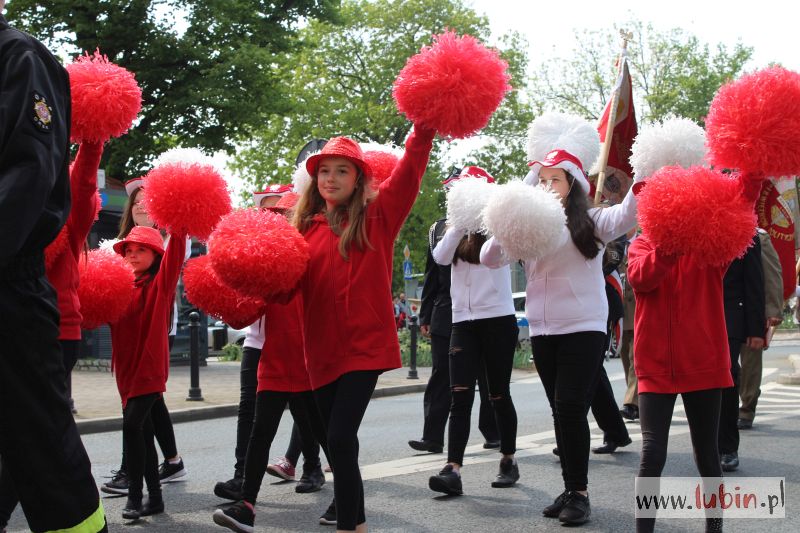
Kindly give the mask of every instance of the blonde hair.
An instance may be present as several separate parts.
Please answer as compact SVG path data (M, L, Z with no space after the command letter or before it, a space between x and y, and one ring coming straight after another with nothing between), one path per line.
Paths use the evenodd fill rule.
M352 243L361 251L367 248L373 249L367 235L366 226L366 206L377 197L377 192L372 186L371 182L357 166L356 188L346 204L337 206L332 212L327 212L326 217L333 232L340 236L338 248L340 254L345 260L349 260L349 250ZM313 217L317 214L324 212L326 207L326 202L319 192L316 173L312 177L311 182L298 201L294 209L292 223L301 233L305 233L311 226Z

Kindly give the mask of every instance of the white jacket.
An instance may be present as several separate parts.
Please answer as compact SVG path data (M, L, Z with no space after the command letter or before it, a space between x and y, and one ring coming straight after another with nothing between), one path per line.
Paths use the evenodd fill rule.
M570 237L551 254L539 260L524 262L527 279L526 294L526 315L531 336L564 334L587 331L607 332L608 309L602 265L604 246L593 260L586 259L577 248ZM595 234L604 244L628 232L636 226L636 201L632 186L622 203L610 207L589 209L589 215L596 222ZM500 244L492 237L481 247L481 263L491 268L501 268L509 263Z
M266 322L263 316L247 328L243 345L244 348L251 348L259 350L262 350L265 340L265 324Z
M515 314L511 289L511 278L510 267L506 265L496 269L491 269L481 264L474 264L461 260L453 265L453 258L457 247L464 235L463 231L449 228L441 240L432 251L433 258L440 265L451 265L451 285L450 289L452 304L453 323L465 321L504 316Z

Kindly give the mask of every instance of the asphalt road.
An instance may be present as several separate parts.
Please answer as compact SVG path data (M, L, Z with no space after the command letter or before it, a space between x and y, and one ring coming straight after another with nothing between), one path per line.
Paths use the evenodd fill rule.
M445 455L418 454L406 446L407 439L421 437L422 394L375 399L368 410L360 432L362 471L364 475L368 524L371 530L391 532L501 532L562 531L559 522L541 517L541 509L562 491L560 468L551 450L554 444L551 415L540 383L535 376L511 385L519 420L518 442L521 480L514 489L491 489L499 458L496 452L484 451L475 419L463 475L464 497L443 497L427 489L427 479L444 465ZM778 374L789 370L786 354L800 352L798 341L780 341L765 354L765 387L753 431L743 432L740 453L742 465L737 476L781 476L786 478L786 518L765 520L744 519L726 520L725 531L768 531L772 533L800 531L800 387L779 387L774 382ZM235 418L178 424L175 428L179 449L190 473L184 481L168 484L164 490L167 513L132 523L120 519L124 498L104 498L111 531L215 532L224 530L211 522L211 514L222 502L211 493L215 482L232 476ZM628 425L634 443L610 456L591 456L589 473L592 519L581 531L633 531L633 484L639 461L641 438L637 423ZM318 494L297 495L291 482L273 483L267 475L259 497L256 519L256 531L334 531L334 527L318 525L317 520L334 494L330 481ZM696 476L686 422L676 408L665 476ZM103 433L84 437L98 482L119 464L121 434ZM704 523L683 519L659 520L657 531L704 531ZM605 363L619 401L625 384L619 359ZM287 414L282 422L271 456L283 454L289 436L290 418ZM24 517L18 509L12 520L8 532L26 531ZM601 434L593 423L593 444L601 442Z

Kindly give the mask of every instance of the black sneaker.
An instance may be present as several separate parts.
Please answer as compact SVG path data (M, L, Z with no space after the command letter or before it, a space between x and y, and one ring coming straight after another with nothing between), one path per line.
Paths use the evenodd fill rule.
M434 453L443 453L443 445L438 443L423 439L419 440L409 440L408 443L411 448L417 451L420 451Z
M160 490L157 492L149 492L148 497L143 503L141 508L140 515L143 517L163 513L165 508L161 492Z
M309 468L304 467L302 476L295 487L295 492L300 493L312 493L320 490L325 483L325 476L319 463L314 466Z
M575 491L570 491L567 496L567 500L564 506L558 516L559 521L567 525L579 525L588 521L591 514L590 504L588 496L584 496Z
M237 501L242 499L242 489L244 480L240 473L237 472L232 479L224 482L217 482L214 488L214 494L220 498Z
M462 483L460 474L454 470L452 465L448 464L437 475L429 477L429 488L434 491L444 493L450 495L459 495L463 494Z
M558 518L560 513L566 504L568 498L569 492L566 490L555 499L553 503L544 508L542 512L543 516L550 518Z
M227 528L233 531L243 533L254 533L254 513L244 501L240 501L224 509L217 509L212 516L214 523Z
M500 448L501 443L500 440L488 440L484 442L483 447L485 449L496 449Z
M134 498L129 495L125 506L122 511L122 518L128 520L137 520L141 517L142 505L142 500L141 496Z
M129 490L129 483L127 473L123 469L118 471L112 471L113 476L111 480L103 484L100 490L105 493L119 495L127 495Z
M324 514L320 516L319 521L320 525L337 525L337 521L336 502L334 498Z
M178 464L173 464L166 460L159 466L159 480L164 483L173 481L186 475L187 471L184 467L182 459L180 459Z
M513 486L518 480L520 476L518 466L515 460L511 459L502 459L500 462L499 471L494 482L490 485L494 488L507 488Z
M720 461L723 472L732 472L737 470L739 466L739 460L737 452L733 452L729 453L722 453Z

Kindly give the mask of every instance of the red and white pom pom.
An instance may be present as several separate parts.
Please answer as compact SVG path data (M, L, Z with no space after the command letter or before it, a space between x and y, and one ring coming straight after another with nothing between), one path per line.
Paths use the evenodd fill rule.
M69 232L68 225L65 224L56 237L45 249L45 266L48 271L53 267L57 258L68 249L69 243Z
M83 318L82 325L83 329L93 329L107 323L113 323L119 320L132 301L134 289L134 272L124 259L112 251L101 249L96 249L89 252L85 261L81 260L79 264L80 283L78 289L78 296L81 305L80 311Z
M771 67L756 72L729 83L720 88L711 104L705 123L710 163L719 168L737 169L745 173L760 173L765 176L795 175L800 173L800 74L780 67Z
M442 136L453 138L464 138L473 135L488 124L490 118L511 88L509 84L508 64L493 50L486 47L473 37L468 35L461 37L450 31L435 37L433 45L422 48L421 52L410 58L395 80L393 94L398 110L406 115L414 123L427 128L436 130Z
M447 194L446 216L448 224L458 230L473 233L484 230L483 211L493 195L499 189L495 183L488 183L483 179L463 178L455 182Z
M231 211L231 201L225 179L213 166L198 164L168 163L154 168L146 175L142 192L145 209L153 222L159 227L176 234L185 233L203 240L207 239L221 218Z
M741 196L741 186L737 178L699 166L686 169L676 166L670 166L659 169L648 179L647 184L638 194L637 217L644 233L653 244L666 254L691 255L698 264L721 267L742 256L750 245L756 230L757 219L751 204Z
M119 137L128 131L141 110L142 92L133 74L126 69L108 61L97 49L92 56L87 54L77 57L74 62L66 66L70 81L72 108L71 133L71 142L78 143L85 141L104 142L113 137Z
M253 320L265 303L261 298L254 298L242 296L219 280L211 265L209 256L205 255L190 259L186 264L183 271L183 279L186 296L189 301L207 314L217 317L230 324L239 324Z
M513 181L499 186L484 210L483 220L487 231L492 234L502 247L507 258L511 260L537 260L548 255L564 243L568 234L566 230L566 215L560 200L555 194L540 187L533 187L520 181Z
M373 182L376 187L389 177L404 154L404 150L391 145L383 145L376 143L360 143L364 156L364 158L372 171L372 178Z
M292 290L305 271L310 257L308 245L302 235L281 215L257 209L236 210L223 218L209 239L209 254L214 269L221 281L243 295L258 297L265 297Z

